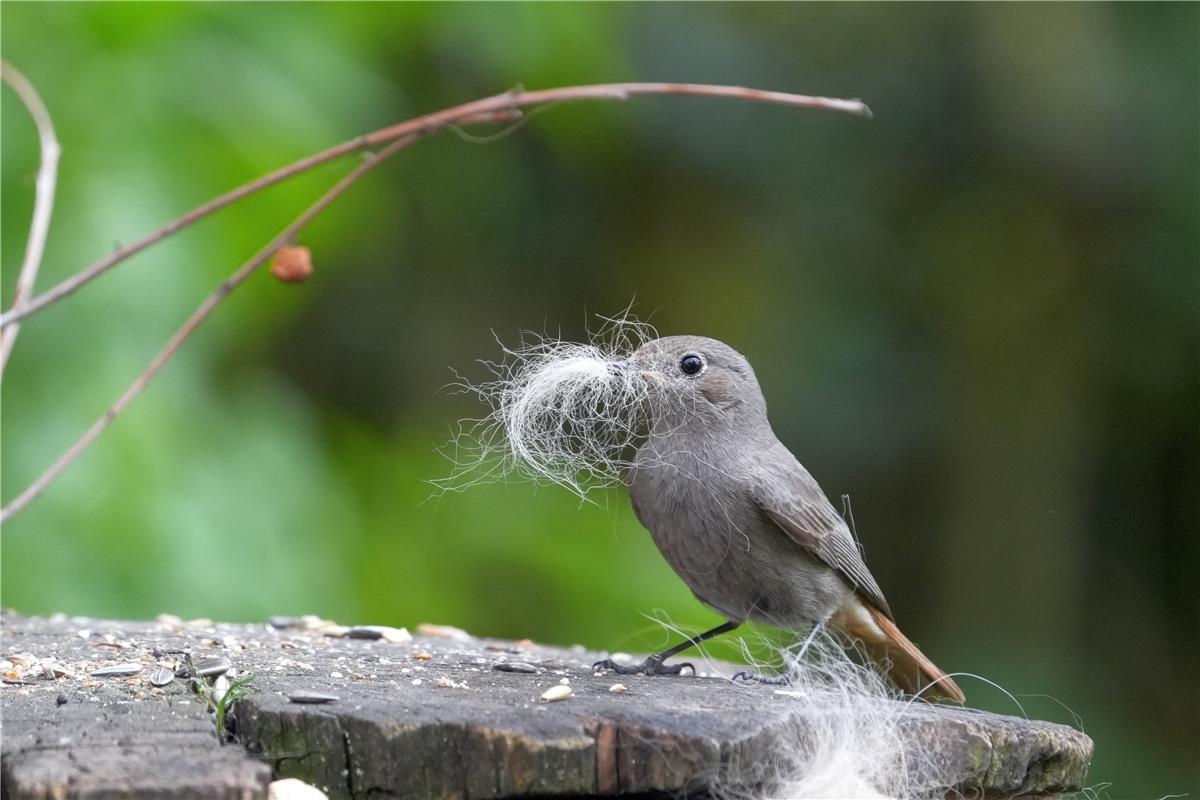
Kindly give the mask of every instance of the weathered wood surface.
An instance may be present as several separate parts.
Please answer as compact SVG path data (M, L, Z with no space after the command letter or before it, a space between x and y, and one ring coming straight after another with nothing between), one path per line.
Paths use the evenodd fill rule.
M753 784L781 745L804 736L803 715L768 686L740 686L715 677L592 676L589 665L600 655L581 650L448 636L418 636L411 642L348 638L342 629L187 623L172 619L136 623L74 618L27 618L5 613L2 622L6 681L1 694L3 729L1 783L5 797L264 798L271 777L301 777L336 798L425 797L485 798L702 792L714 782ZM1093 745L1086 736L1068 727L962 709L913 704L903 711L909 748L929 758L929 784L952 786L968 797L1054 796L1081 788ZM184 679L156 689L148 679L157 664L176 665L182 651L198 658L226 656L240 675L254 674L253 694L237 703L233 725L236 742L220 744L211 715ZM144 665L140 674L124 677L91 677L93 670L120 662ZM301 689L332 694L336 702L303 706L288 699ZM573 694L563 702L541 703L541 694L568 679ZM500 672L495 665L516 662L534 667L533 672ZM623 694L609 691L618 682L628 688Z

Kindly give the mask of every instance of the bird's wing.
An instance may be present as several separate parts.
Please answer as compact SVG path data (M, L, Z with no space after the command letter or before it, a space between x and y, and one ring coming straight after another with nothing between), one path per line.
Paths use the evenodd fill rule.
M752 476L752 494L763 514L797 544L833 569L865 599L891 619L892 612L881 590L863 560L854 537L845 521L830 503L817 483L803 466L780 444L778 458L770 459L767 465L759 465Z

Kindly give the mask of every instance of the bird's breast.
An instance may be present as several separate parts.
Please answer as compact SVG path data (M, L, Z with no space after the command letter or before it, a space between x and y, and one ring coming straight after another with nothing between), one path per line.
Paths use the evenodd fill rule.
M716 469L703 451L674 452L661 447L652 452L639 453L630 484L631 503L640 521L647 529L667 562L701 600L732 619L746 619L754 603L752 571L753 544L761 519L732 471Z
M669 564L701 601L733 620L742 621L750 619L798 631L829 616L849 590L833 571L801 549L761 513L737 453L715 447L672 447L669 438L639 451L630 480L630 496L634 510Z

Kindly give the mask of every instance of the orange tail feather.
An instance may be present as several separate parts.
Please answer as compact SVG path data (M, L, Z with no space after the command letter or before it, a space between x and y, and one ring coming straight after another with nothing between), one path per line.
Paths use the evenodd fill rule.
M965 702L965 697L958 685L933 663L904 635L887 615L855 596L829 622L859 640L872 660L882 664L890 664L887 675L902 691L931 699L943 699L961 703Z

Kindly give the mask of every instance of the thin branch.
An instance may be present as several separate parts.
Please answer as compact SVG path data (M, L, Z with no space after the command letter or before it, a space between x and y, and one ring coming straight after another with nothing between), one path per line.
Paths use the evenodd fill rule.
M0 80L9 84L21 99L36 126L40 148L40 161L35 186L35 201L24 258L17 280L13 305L14 310L22 310L30 301L44 251L52 213L57 177L57 169L61 151L48 110L36 90L23 74L4 61L0 61ZM2 375L19 332L19 325L15 323L0 331L0 377Z
M0 315L0 331L64 298L138 252L221 209L268 187L350 153L380 146L403 136L422 136L448 128L515 117L520 109L552 103L583 100L625 100L636 95L685 95L729 98L843 112L864 116L871 116L869 108L860 101L809 96L729 86L679 83L618 83L566 87L533 91L511 91L446 109L360 136L286 166L220 196L157 229L140 240L124 246L39 295L21 308L15 307Z
M520 118L518 109L574 100L622 99L641 94L717 96L849 112L869 116L871 111L861 102L753 90L736 87L689 84L637 83L571 87L530 92L510 92L461 105L361 136L276 171L214 199L68 279L22 307L16 307L0 317L0 331L65 296L137 252L208 215L266 187L348 153L387 144L380 152L371 156L328 191L213 292L197 308L119 398L45 472L0 511L1 525L39 496L122 413L224 299L330 203L380 162L426 135L448 128Z
M418 139L415 133L395 139L377 154L373 154L324 194L225 281L202 302L119 398L36 480L0 511L0 524L6 522L44 491L112 422L145 388L158 372L225 298L278 250L291 241L298 231L358 180L389 157Z

